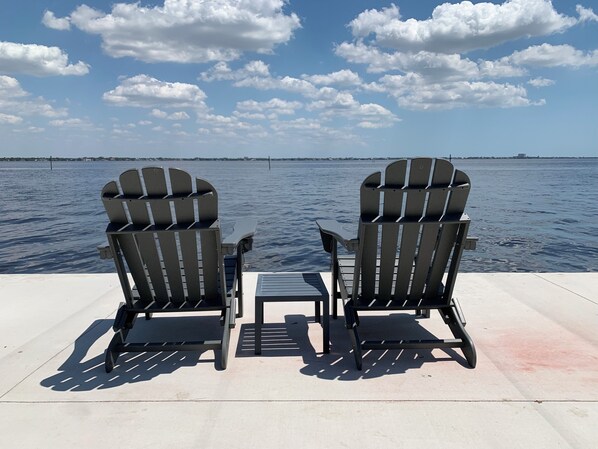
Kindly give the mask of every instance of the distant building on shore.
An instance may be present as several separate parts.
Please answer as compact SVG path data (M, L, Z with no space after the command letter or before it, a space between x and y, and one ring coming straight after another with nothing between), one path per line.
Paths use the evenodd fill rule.
M526 153L520 153L514 158L521 159L526 159L527 157Z

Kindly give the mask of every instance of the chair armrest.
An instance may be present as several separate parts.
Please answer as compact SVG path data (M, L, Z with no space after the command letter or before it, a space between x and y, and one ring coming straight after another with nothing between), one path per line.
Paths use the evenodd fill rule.
M335 220L317 220L316 223L320 229L320 233L325 251L330 253L332 251L333 239L340 243L349 251L356 251L358 247L359 241L357 238L351 238L347 230L346 230Z
M113 255L110 246L106 245L102 246L98 246L97 249L99 253L100 259L112 259Z
M477 245L478 239L477 237L468 237L465 239L464 246L463 250L475 250Z
M225 238L222 242L222 249L225 255L233 255L240 244L242 252L247 252L252 249L253 237L256 231L257 223L256 219L242 219L235 223L232 234Z

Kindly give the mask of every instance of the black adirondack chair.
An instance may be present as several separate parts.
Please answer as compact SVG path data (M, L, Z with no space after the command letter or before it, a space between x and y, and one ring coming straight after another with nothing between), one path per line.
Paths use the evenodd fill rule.
M235 323L235 316L242 316L243 310L242 271L243 253L250 250L256 226L255 220L237 221L232 235L222 241L218 216L218 199L216 191L208 181L197 178L194 183L190 175L182 170L148 167L141 170L128 170L120 175L119 182L111 181L104 186L101 196L110 222L106 230L110 251L116 266L125 299L118 310L113 327L115 334L106 351L105 366L107 373L113 369L120 353L127 352L175 351L219 349L221 368L226 369L230 332ZM173 342L152 342L132 343L125 341L138 313L144 314L148 320L155 313L220 312L223 330L220 340ZM135 285L129 283L128 271Z
M476 354L473 342L464 327L465 321L458 302L452 295L463 250L466 245L473 249L476 240L467 240L467 234L470 221L464 210L470 187L469 177L460 170L455 170L451 162L441 159L420 158L400 160L392 163L386 168L384 183L380 172L369 175L361 185L360 196L361 211L357 237L351 236L335 220L317 220L325 250L331 253L333 316L337 317L337 298L343 298L345 323L350 332L357 369L362 369L362 351L376 349L461 348L471 368L476 366ZM437 309L455 338L432 340L406 340L396 328L397 340L361 341L359 334L359 313L371 311L411 311L428 316L432 309ZM337 243L343 245L352 255L337 255Z

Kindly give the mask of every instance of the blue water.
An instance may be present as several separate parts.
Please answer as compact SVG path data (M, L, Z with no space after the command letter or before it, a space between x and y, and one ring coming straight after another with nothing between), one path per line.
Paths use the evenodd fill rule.
M490 272L598 271L598 159L527 160L457 160L453 163L471 177L472 187L467 211L472 220L470 235L479 237L478 250L465 252L461 266L461 271ZM153 163L162 166L175 166L210 181L219 193L221 219L225 233L231 230L235 217L252 217L259 221L253 251L247 254L248 269L252 271L288 271L327 270L329 261L322 249L315 219L334 218L345 224L348 230L355 230L358 212L360 182L370 173L384 169L388 161L273 161L271 171L264 161L179 161ZM0 162L0 273L28 273L51 272L84 273L114 271L113 262L99 259L95 246L105 244L106 216L99 196L102 186L128 168L152 165L148 162L55 162L51 172L47 162Z

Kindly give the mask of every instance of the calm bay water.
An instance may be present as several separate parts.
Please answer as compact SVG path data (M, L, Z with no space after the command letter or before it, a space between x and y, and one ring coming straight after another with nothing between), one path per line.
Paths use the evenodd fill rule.
M176 166L211 182L219 192L220 212L224 233L231 230L235 217L250 217L259 220L253 251L246 255L249 271L300 271L328 269L328 256L322 249L315 219L332 218L346 224L347 229L356 231L360 183L370 173L384 169L389 161L371 161L273 161L270 171L267 162L253 161L106 162L55 162L51 172L47 162L0 162L0 273L33 273L46 272L85 273L114 271L113 262L99 259L95 246L105 244L106 217L100 198L100 191L104 184L129 168L151 165ZM481 272L598 271L598 159L510 160L455 160L455 165L471 177L472 189L466 211L472 219L470 235L479 237L478 250L465 252L461 267L462 271Z

